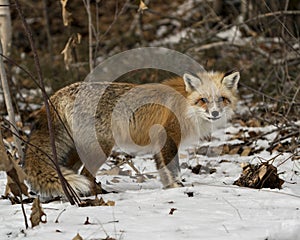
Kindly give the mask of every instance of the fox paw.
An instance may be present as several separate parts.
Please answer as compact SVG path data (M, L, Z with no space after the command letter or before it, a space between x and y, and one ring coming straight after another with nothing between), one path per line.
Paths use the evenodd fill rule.
M183 183L180 181L176 181L164 187L165 189L174 188L184 187Z

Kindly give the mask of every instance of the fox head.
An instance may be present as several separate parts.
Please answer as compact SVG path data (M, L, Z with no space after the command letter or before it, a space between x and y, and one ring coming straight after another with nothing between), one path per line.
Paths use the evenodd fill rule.
M237 100L236 94L238 82L240 78L239 72L235 71L230 73L206 72L200 73L196 75L185 73L183 76L185 87L187 94L187 100L190 106L188 111L193 116L215 124L223 122L230 118L233 113Z

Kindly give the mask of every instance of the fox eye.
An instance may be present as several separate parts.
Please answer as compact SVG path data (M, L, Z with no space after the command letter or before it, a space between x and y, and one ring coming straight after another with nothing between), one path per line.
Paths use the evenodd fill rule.
M195 106L196 105L200 103L201 104L205 104L209 102L210 101L206 98L199 98L201 99L197 99L195 102Z
M218 98L218 102L222 102L225 101L225 97L222 97L222 96Z
M222 96L218 98L218 102L231 103L231 101L227 98Z
M201 98L200 101L204 103L208 103L209 102L207 98Z

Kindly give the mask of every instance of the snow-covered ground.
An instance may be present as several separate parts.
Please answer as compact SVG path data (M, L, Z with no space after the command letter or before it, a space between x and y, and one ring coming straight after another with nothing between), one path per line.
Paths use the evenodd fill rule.
M196 155L190 152L181 152L182 174L186 187L175 189L163 190L155 172L154 161L137 158L133 160L135 167L141 172L155 177L142 181L138 181L133 170L128 165L124 165L122 171L131 170L133 174L123 175L103 175L99 173L98 178L106 188L116 190L120 193L114 193L103 195L104 200L110 200L115 201L115 206L81 207L72 206L68 203L58 201L42 205L47 216L47 223L38 226L33 228L25 229L23 216L20 205L13 205L7 200L0 200L0 216L1 220L0 231L1 239L13 239L72 240L78 233L84 239L128 239L132 240L149 239L211 239L288 240L300 239L300 164L289 160L279 166L278 171L282 173L280 177L286 180L281 190L240 188L231 184L241 175L240 163L245 162L255 163L262 159L270 159L279 153L275 152L271 155L268 151L263 151L255 156L243 157L239 155L228 155L212 156ZM223 144L229 136L221 133L239 131L232 126L215 134L216 138L220 136L223 140L218 139L213 140L212 145ZM199 174L193 174L186 166L194 166L200 164L208 169L214 169L213 173L203 171ZM6 178L5 173L0 174L0 191L4 193ZM290 156L286 153L276 158L274 163L275 167ZM28 220L31 212L31 204L25 204ZM261 140L258 144L267 144ZM88 218L90 224L84 224ZM108 164L102 168L108 168Z

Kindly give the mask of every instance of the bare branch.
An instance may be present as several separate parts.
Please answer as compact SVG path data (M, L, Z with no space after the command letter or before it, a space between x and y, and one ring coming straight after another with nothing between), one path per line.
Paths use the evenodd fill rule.
M22 149L21 142L16 136L17 135L19 135L17 130L15 118L15 115L11 99L10 91L8 83L5 69L3 59L4 58L0 57L0 73L2 85L3 88L5 101L8 114L10 123L12 124L11 131L16 134L13 136L18 152L20 159L23 159L24 154ZM2 46L1 35L0 38L0 56L2 56Z
M17 10L22 22L33 52L34 60L37 72L39 83L40 84L43 97L46 111L47 115L48 126L49 132L50 141L52 150L54 163L65 194L71 204L74 205L76 202L78 205L78 201L76 197L73 193L74 193L74 191L69 185L65 184L66 182L58 164L57 154L56 150L54 132L53 125L51 119L51 114L48 99L47 92L46 94L44 83L41 69L39 59L35 45L33 39L31 30L26 21L20 5L19 0L15 0L15 2Z

